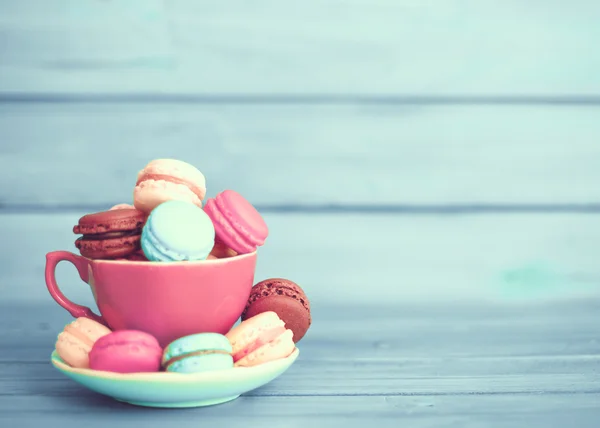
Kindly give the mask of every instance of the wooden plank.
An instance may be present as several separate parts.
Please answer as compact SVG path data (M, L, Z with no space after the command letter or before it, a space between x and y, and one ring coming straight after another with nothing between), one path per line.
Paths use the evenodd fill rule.
M2 42L0 73L0 92L106 93L251 94L330 94L334 95L365 94L487 95L492 94L550 95L565 94L586 95L600 92L599 54L596 44L599 34L600 7L597 2L578 0L569 2L468 0L428 1L396 0L330 2L310 0L292 6L273 0L248 1L238 0L226 4L197 2L190 0L132 0L115 2L56 0L51 5L43 0L24 0L17 2L3 1L0 5L0 35Z
M600 108L550 107L449 107L349 106L149 105L95 104L73 105L35 105L0 105L0 181L0 202L4 205L94 205L99 207L131 201L137 173L149 160L159 157L172 157L186 160L201 169L207 177L208 192L211 196L226 188L235 188L258 206L287 204L305 206L328 204L421 206L455 204L526 204L588 204L600 201L600 171Z
M400 307L394 312L385 307L345 307L346 312L331 308L316 320L310 333L299 345L302 353L295 365L281 377L268 385L229 404L209 408L180 411L152 411L118 403L83 389L54 370L47 361L55 336L67 318L52 305L0 306L0 425L32 427L43 419L48 426L64 426L65 422L90 425L135 420L147 426L166 420L184 428L201 417L204 423L217 422L231 426L247 426L249 416L255 422L281 423L291 417L292 425L310 423L319 426L363 426L369 420L390 428L403 419L417 427L443 426L450 422L462 427L515 426L516 421L535 427L565 426L567 420L579 427L594 427L600 414L600 379L596 369L600 361L597 328L598 305L561 302L508 308L476 305L438 307L427 304Z
M580 428L596 428L600 412L598 405L600 394L571 395L567 394L522 396L516 395L504 396L388 397L254 397L242 397L233 402L213 407L183 410L162 410L137 408L82 391L79 395L67 398L53 396L3 397L0 403L0 422L5 426L16 426L24 428L74 426L85 426L90 428L127 427L134 423L150 428L160 428L172 424L182 428L198 427L199 421L206 426L218 425L236 428L245 428L249 424L292 427L334 427L357 428L376 423L378 427L395 428L400 423L406 423L415 428L451 427L472 428L513 428L518 425L530 428L558 428L570 425Z
M600 245L600 231L597 216L566 214L547 215L429 216L367 215L355 214L323 215L278 214L268 213L264 216L271 234L260 251L255 280L280 276L289 277L304 287L310 299L317 304L373 303L424 302L492 301L497 303L527 301L532 302L579 297L600 298L599 276L596 250ZM50 302L43 279L46 252L54 250L75 250L72 228L84 211L63 213L0 214L0 235L7 244L0 247L0 301ZM93 304L89 287L80 280L73 267L66 263L58 266L58 281L69 297L79 302Z

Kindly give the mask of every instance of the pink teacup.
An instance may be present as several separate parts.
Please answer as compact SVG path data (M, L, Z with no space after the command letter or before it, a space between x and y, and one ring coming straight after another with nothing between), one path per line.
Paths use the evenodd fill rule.
M54 251L46 255L45 277L48 290L55 301L74 317L88 317L109 326L112 330L131 329L145 331L155 336L163 347L179 337L202 332L227 333L239 318L248 299L254 280L257 252L223 259L188 262L168 262L93 260L65 251ZM96 315L90 308L76 304L64 296L57 284L55 274L57 264L64 260L75 265L82 280L89 284L101 315Z

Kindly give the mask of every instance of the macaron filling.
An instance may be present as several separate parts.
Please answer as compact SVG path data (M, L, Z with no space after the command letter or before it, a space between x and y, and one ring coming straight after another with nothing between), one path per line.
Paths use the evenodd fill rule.
M234 363L238 361L267 344L273 341L287 331L285 326L279 326L264 331L252 342L242 349L233 354Z
M204 198L206 193L206 189L200 187L186 180L181 179L170 175L162 174L153 174L151 173L142 175L137 181L136 185L139 185L143 182L147 180L160 181L165 181L170 182L174 184L184 185L202 201Z
M87 234L81 235L83 236L78 239L83 240L103 240L116 239L133 236L140 235L142 231L142 226L133 230L108 232L95 234Z
M195 351L171 357L162 364L166 371L170 366L182 360L189 358L208 355L216 354L220 354L230 356L228 355L232 355L224 350L198 350L200 351Z

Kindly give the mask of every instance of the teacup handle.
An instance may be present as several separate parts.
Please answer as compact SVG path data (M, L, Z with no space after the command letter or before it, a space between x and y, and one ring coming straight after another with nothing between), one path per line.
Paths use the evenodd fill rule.
M89 279L88 272L89 261L85 258L67 251L54 251L46 254L45 279L48 290L53 299L62 307L70 313L74 318L86 317L103 324L107 325L103 318L95 313L88 307L76 304L67 298L60 289L56 281L55 272L57 265L62 261L67 261L71 263L76 267L80 277L83 281L87 283Z

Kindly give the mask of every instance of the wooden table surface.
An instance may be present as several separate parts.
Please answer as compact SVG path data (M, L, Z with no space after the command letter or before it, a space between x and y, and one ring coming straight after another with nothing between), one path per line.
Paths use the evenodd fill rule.
M340 426L359 427L374 423L387 428L405 424L414 427L557 427L562 426L597 427L600 416L600 339L597 326L600 303L578 301L515 308L465 305L420 305L316 307L314 328L300 344L300 358L285 374L271 383L232 402L207 408L168 410L138 408L98 395L74 383L52 367L48 360L57 334L70 317L59 308L47 305L3 307L1 312L0 421L1 426L35 427L44 424L54 426L128 426L132 423L159 428L172 423L182 427L210 424L240 427L262 423L288 427L319 426Z
M0 391L0 427L80 427L165 426L384 427L598 427L600 423L600 137L600 3L584 0L564 2L504 0L375 0L282 2L275 0L204 2L189 0L19 0L0 0ZM277 380L228 404L196 409L168 410L140 408L120 403L81 388L52 367L49 359L58 333L72 318L48 296L43 277L47 251L74 250L72 228L80 216L131 200L137 172L152 158L175 157L196 165L206 175L209 197L229 187L245 195L263 214L271 233L259 256L255 280L285 276L303 285L313 305L313 326L300 344L300 359ZM89 288L68 264L60 264L56 276L67 297L95 308Z

